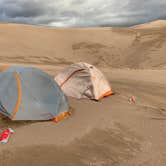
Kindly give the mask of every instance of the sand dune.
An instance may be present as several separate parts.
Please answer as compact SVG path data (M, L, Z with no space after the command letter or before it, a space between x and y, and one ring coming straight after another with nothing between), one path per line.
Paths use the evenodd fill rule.
M0 56L1 62L10 63L17 63L57 65L68 65L74 62L83 61L91 63L100 67L129 68L164 68L166 65L165 50L166 52L166 38L165 27L161 26L161 28L155 29L150 27L156 27L161 21L149 24L141 25L142 28L96 28L74 29L56 29L44 27L37 27L28 25L6 24L0 24L0 49L1 51ZM163 20L162 25L166 24Z
M73 111L73 115L57 124L50 122L12 122L4 116L0 116L0 131L7 127L12 127L16 132L11 139L8 144L0 145L0 166L6 166L10 165L17 166L22 165L27 166L32 165L49 166L53 165L62 166L114 166L144 166L165 166L166 159L165 154L166 150L166 146L165 142L166 138L166 104L165 100L166 96L166 68L166 59L165 55L166 47L166 29L164 20L152 23L129 28L95 28L73 29L58 29L36 26L12 24L0 24L0 71L11 65L28 65L40 68L54 76L61 70L72 63L80 61L84 61L95 65L104 72L111 84L115 94L107 98L100 102L96 102L88 100L77 100L69 97L70 106ZM133 94L136 99L136 103L129 104L128 100Z
M166 21L164 20L159 20L155 21L147 23L134 26L131 28L142 29L150 29L161 28L165 28L166 26Z

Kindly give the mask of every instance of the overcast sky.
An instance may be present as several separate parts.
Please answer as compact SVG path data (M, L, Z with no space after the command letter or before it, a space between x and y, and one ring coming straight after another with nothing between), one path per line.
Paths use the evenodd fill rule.
M8 22L23 23L45 25L63 27L78 27L101 26L130 26L130 25L142 23L158 19L166 19L166 0L0 0L0 22Z

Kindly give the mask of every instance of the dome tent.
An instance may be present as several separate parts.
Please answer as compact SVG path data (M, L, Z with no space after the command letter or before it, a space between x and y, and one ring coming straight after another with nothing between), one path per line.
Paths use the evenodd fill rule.
M30 67L12 67L7 70L3 71L0 75L0 112L8 117L13 120L47 120L57 118L63 115L65 116L68 112L68 103L66 98L64 94L60 88L54 80L47 74L38 69Z
M66 95L80 99L81 98L86 98L98 100L102 99L104 97L112 94L112 91L109 83L104 76L100 70L99 70L95 67L91 65L86 63L80 62L81 63L77 63L70 66L61 72L55 77L55 81L59 84Z

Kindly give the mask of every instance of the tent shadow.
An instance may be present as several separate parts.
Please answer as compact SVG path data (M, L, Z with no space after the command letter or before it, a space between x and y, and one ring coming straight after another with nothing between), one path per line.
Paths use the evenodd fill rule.
M2 114L0 114L0 129L9 128L9 127L16 128L28 125L35 123L42 122L47 122L50 120L44 121L38 121L40 120L36 121L29 121L31 120L24 121L20 120L22 121L13 121L7 117Z
M6 116L2 114L0 114L0 129L3 129L11 127L11 128L15 128L22 127L27 125L31 125L32 124L41 122L43 123L50 122L54 122L51 120L27 120L13 121ZM69 106L69 110L72 114L73 115L75 111L73 107Z

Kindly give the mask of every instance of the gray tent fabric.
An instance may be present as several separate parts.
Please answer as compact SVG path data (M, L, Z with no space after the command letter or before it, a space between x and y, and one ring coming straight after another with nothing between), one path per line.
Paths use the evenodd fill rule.
M30 67L24 67L12 67L7 70L3 71L0 75L0 112L8 117L13 120L47 120L52 119L68 111L68 102L63 92L56 82L47 74L38 69Z

